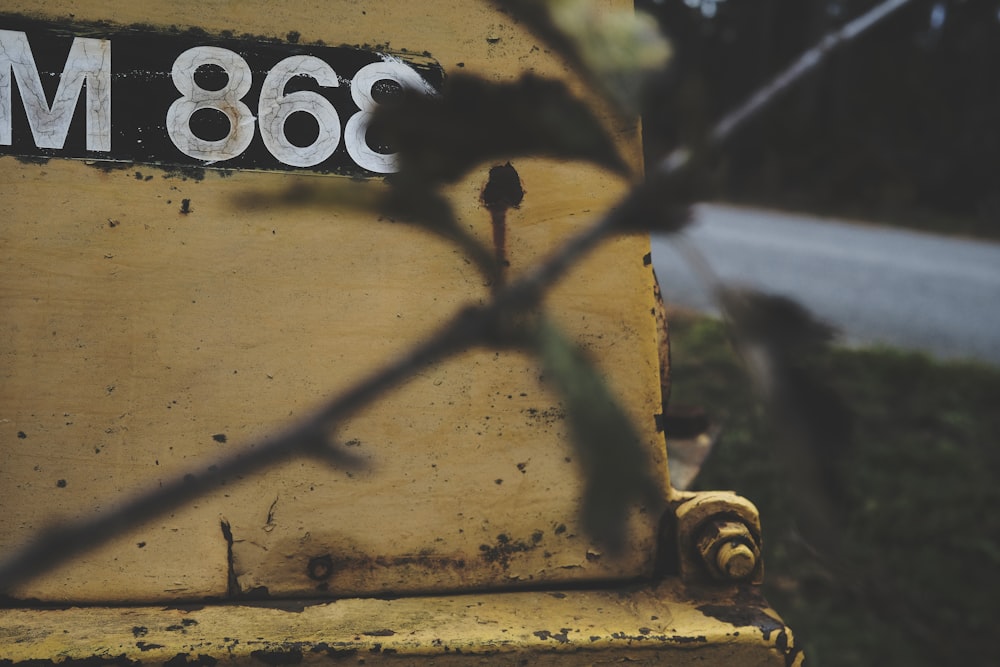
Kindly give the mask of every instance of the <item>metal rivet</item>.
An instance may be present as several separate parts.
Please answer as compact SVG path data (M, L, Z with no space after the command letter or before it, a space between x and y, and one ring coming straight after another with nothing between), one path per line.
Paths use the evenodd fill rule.
M312 579L321 581L329 578L333 573L333 563L330 555L325 555L310 559L307 568L307 576Z

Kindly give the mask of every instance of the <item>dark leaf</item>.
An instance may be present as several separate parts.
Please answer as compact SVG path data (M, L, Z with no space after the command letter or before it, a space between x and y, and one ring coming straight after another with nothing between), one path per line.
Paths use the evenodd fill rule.
M585 486L582 511L583 525L593 539L613 553L624 547L626 522L630 507L635 503L655 504L658 498L657 485L650 472L650 464L638 434L597 370L571 342L551 323L543 320L537 328L536 341L546 376L564 400L576 454L583 471Z
M493 0L493 4L497 6L501 11L511 14L526 25L528 29L548 44L555 51L577 68L582 67L582 62L578 48L574 41L573 36L558 28L554 20L547 1L531 0Z
M675 233L684 229L692 220L690 207L684 202L680 202L653 183L648 182L634 188L627 199L620 204L618 209L612 212L617 221L615 227L617 231L627 233Z
M817 319L804 307L792 300L782 296L766 294L750 290L723 289L720 293L722 304L740 339L764 345L786 358L795 353L815 349L830 342L836 332L833 328Z
M499 271L495 256L481 243L458 223L450 204L443 196L432 191L421 189L396 189L390 190L382 204L382 212L392 218L418 225L454 243L465 252L468 258L473 261L483 274L491 282L495 281Z
M474 237L458 224L450 204L444 197L431 190L411 188L388 188L380 181L334 178L296 183L286 189L270 193L255 191L243 194L236 200L239 206L249 209L294 206L323 206L366 211L393 221L415 224L454 243L463 250L490 282L495 281L498 272L494 256Z
M572 96L563 83L528 75L513 83L499 83L458 75L449 79L441 95L431 96L408 90L402 92L395 103L381 105L373 121L399 154L400 172L390 179L394 184L405 189L431 188L458 179L472 167L484 161L523 155L533 155L589 161L625 175L629 169L602 125L582 101Z
M501 10L510 12L561 55L587 79L597 90L607 97L625 114L633 116L640 112L642 94L650 77L663 71L670 57L671 49L653 17L630 6L614 8L593 0L493 0Z
M841 463L849 445L853 419L846 403L833 388L828 379L815 371L814 360L833 338L834 329L816 319L802 306L786 298L749 291L721 290L722 301L733 328L732 334L778 429L779 436L773 443L789 473L787 478L799 501L799 512L804 518L803 527L815 544L824 544L832 538L841 519L843 489Z

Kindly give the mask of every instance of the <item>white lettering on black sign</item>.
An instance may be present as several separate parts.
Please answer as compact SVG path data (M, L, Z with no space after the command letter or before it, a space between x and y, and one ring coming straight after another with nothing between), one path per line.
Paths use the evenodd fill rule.
M111 43L107 40L74 38L51 105L47 101L38 69L25 33L0 29L0 144L12 145L12 75L21 94L24 109L35 145L40 148L63 149L82 86L87 83L86 106L86 148L93 151L111 151Z
M372 51L351 47L328 47L209 36L193 32L168 34L128 29L95 37L72 36L75 31L94 35L96 28L55 27L15 17L0 17L0 154L75 158L188 166L215 166L228 169L297 169L350 174L387 174L397 170L393 150L370 129L371 116L381 101L405 88L433 95L444 79L442 70L428 57Z

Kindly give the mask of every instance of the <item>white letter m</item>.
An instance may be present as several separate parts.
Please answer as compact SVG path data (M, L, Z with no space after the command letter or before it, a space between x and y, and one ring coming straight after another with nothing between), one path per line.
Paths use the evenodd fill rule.
M111 41L102 39L74 38L51 107L47 102L38 71L25 33L0 29L0 145L10 145L12 141L12 73L21 95L25 112L36 146L40 148L63 148L84 80L87 84L86 103L86 149L93 151L111 151Z

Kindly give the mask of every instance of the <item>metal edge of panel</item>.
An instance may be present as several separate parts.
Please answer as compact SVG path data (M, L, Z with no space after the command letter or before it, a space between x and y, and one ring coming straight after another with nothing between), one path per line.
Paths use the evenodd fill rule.
M687 586L673 578L658 583L598 590L550 590L381 599L344 599L311 604L300 601L234 605L202 605L155 607L79 607L63 609L0 609L0 665L121 665L308 664L332 661L345 664L597 664L622 661L649 664L801 665L804 658L789 629L763 599L756 585L709 588Z

